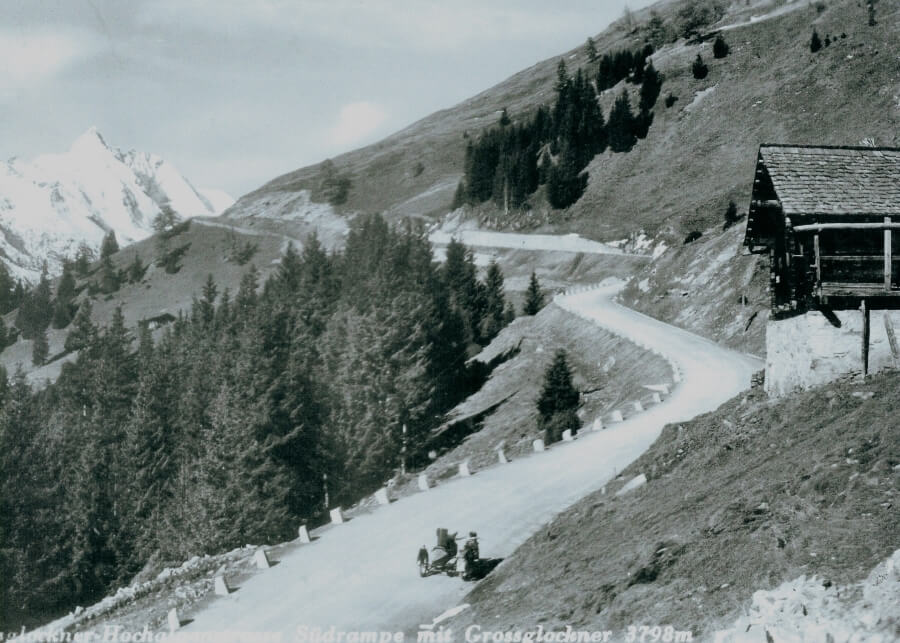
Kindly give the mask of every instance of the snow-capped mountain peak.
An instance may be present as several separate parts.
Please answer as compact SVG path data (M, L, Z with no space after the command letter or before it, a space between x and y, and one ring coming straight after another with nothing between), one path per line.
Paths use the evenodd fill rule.
M212 199L199 191L170 163L158 156L133 150L124 153L108 144L97 128L91 127L73 142L67 153L42 155L29 162L16 158L0 165L0 257L14 275L32 281L38 276L43 260L47 261L51 272L59 272L64 257L72 257L82 242L97 249L108 230L114 230L121 246L148 237L152 232L152 221L163 205L167 205L184 217L218 215L235 201L222 191L211 191Z
M92 126L76 139L70 147L70 153L74 155L91 155L112 153L112 151L101 134L95 126Z

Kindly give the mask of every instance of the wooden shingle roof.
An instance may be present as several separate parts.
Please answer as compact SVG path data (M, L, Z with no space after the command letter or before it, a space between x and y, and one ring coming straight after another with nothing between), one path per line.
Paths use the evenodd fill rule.
M785 216L860 214L883 215L900 215L900 149L894 148L792 146L761 145L759 153L771 180Z

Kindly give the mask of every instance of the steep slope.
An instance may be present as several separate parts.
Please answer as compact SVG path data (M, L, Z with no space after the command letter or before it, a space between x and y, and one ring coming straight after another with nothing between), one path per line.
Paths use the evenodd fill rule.
M900 18L896 3L878 3L876 25L869 26L865 6L852 0L822 3L758 1L732 4L719 22L706 26L708 33L721 28L732 50L725 59L713 59L711 43L680 40L660 47L651 60L665 78L649 136L628 153L598 155L588 168L589 182L584 196L566 212L544 212L533 219L558 230L578 231L598 240L618 238L638 229L666 232L679 241L688 230L703 229L720 216L730 198L746 203L757 145L762 142L853 144L869 138L883 145L897 144L898 120L896 61L892 53ZM335 158L334 165L351 178L352 188L341 212L381 211L389 215L440 216L447 212L463 168L465 136L472 137L497 121L501 109L506 107L514 120L525 116L539 104L552 102L557 60L564 59L570 71L589 66L593 76L597 64L589 64L583 46L550 60L542 61L469 100L432 115L375 144ZM240 199L229 215L237 218L272 198L285 199L303 189L316 196L322 166L310 166L280 177ZM599 53L641 45L649 34L647 10L615 24L596 38ZM693 78L690 67L698 52L709 65L709 75L701 81ZM809 42L813 29L834 39L818 53L810 53ZM655 7L668 21L686 2L669 2ZM512 222L500 212L481 212L480 217L502 227ZM605 115L623 83L601 96ZM670 94L678 101L666 108L663 99Z
M895 640L896 603L873 603L863 610L858 583L898 547L900 471L896 392L900 375L895 373L859 381L843 381L772 404L760 388L736 397L712 413L666 427L655 444L602 493L592 493L544 527L463 600L473 608L448 625L458 632L475 623L487 630L525 629L543 625L544 629L612 629L623 634L629 625L670 625L677 631L692 631L694 640L712 640L712 633L742 615L754 591L771 589L802 576L819 578L808 585L838 594L849 611L836 618L863 640ZM812 611L815 599L806 592L792 617L813 640L826 640L825 633L811 634L820 615ZM622 495L615 493L628 481L642 473L648 481L641 489ZM898 595L896 576L885 578L885 591ZM759 626L745 640L771 640ZM832 629L835 640L849 640ZM774 640L802 640L785 635Z
M115 231L120 246L146 238L151 234L153 220L163 206L168 206L184 217L218 214L234 201L221 191L212 192L210 199L191 185L172 164L155 155L132 150L124 153L109 146L97 130L93 127L77 139L66 153L40 156L31 162L15 159L0 166L0 257L15 276L34 281L39 274L43 260L47 260L51 273L58 273L65 257L73 258L80 245L85 243L96 251L105 233Z
M724 232L718 227L707 230L698 240L671 249L653 262L637 270L622 294L622 301L627 305L659 319L710 338L731 347L758 355L765 354L765 328L769 316L768 275L767 259L758 255L744 255L742 243L746 224L741 221Z

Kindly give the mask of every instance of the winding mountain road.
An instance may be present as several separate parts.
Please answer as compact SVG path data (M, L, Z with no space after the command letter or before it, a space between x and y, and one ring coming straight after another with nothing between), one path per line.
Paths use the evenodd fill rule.
M431 547L438 525L462 532L477 530L483 557L507 557L543 524L588 493L598 489L642 453L656 439L665 423L683 420L711 410L749 386L752 373L763 366L762 362L648 317L613 302L619 285L558 297L556 304L609 330L658 351L678 365L682 380L662 403L600 432L583 432L577 441L552 446L548 451L445 482L427 492L407 497L344 524L321 529L318 540L288 551L277 566L251 577L232 596L215 599L183 629L187 632L271 632L280 641L296 641L298 627L362 631L384 630L411 631L459 602L473 584L445 576L417 577L414 555L423 543Z

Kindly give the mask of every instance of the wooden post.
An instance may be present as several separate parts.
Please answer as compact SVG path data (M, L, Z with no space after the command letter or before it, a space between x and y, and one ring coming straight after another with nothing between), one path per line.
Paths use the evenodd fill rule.
M820 246L819 233L814 234L814 244L816 275L816 286L818 289L821 285L822 276L821 278L821 269Z
M887 293L891 290L892 280L892 231L889 227L885 227L884 234L884 289ZM884 224L891 224L891 217L884 217Z
M891 320L889 311L884 311L884 315L883 319L886 332L891 352L895 363L897 363L900 358L900 346L898 346L898 342L894 328Z
M870 312L865 299L863 299L861 303L861 308L863 316L862 349L863 376L868 375L869 357L870 321Z

